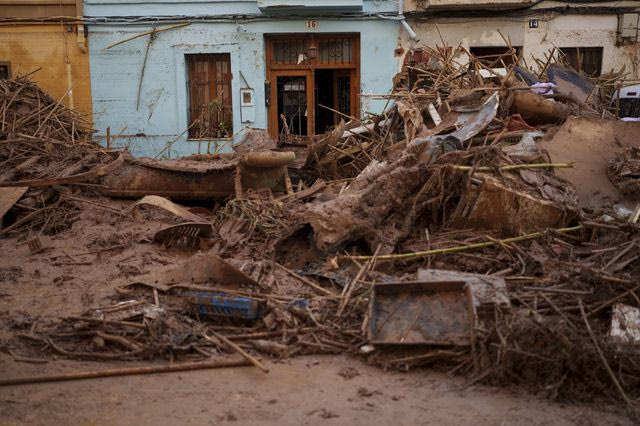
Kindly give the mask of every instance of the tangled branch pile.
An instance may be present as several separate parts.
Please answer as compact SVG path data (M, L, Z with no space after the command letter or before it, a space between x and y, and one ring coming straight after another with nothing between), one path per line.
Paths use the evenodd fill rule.
M61 104L62 99L56 102L50 95L43 91L34 83L26 79L0 81L0 98L2 102L1 116L2 122L0 133L0 139L7 141L22 138L47 141L51 143L60 143L64 145L86 142L92 133L89 124L79 112L70 109Z
M30 180L70 176L87 170L98 164L103 164L112 158L101 150L100 146L91 141L91 129L89 124L79 112L70 109L61 104L62 98L57 102L44 92L34 83L25 79L0 81L0 160L5 171L0 176L0 182L9 184L13 181Z
M96 167L113 161L114 157L91 140L92 131L89 124L80 113L61 104L62 99L56 101L43 91L34 83L26 79L0 80L0 163L2 167L0 174L0 186L29 186L28 190L21 202L22 206L32 211L40 209L41 213L30 224L31 230L35 226L42 226L41 232L55 232L67 227L78 210L71 201L63 201L56 190L41 182L50 179L70 178L92 170ZM16 223L20 223L21 217L16 217Z

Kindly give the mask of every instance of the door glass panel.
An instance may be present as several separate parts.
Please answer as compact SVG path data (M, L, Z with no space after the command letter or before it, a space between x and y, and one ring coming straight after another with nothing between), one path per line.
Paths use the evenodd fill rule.
M290 134L301 135L303 136L308 134L307 121L307 104L306 77L302 76L288 76L284 77L277 77L278 115L278 128L279 134L284 133L284 124L282 115L286 121Z

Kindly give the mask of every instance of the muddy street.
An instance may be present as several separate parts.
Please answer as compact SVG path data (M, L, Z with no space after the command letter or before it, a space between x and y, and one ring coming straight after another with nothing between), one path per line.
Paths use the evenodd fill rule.
M287 425L348 424L359 425L382 424L425 425L448 424L471 425L515 425L522 424L545 425L603 424L624 425L633 423L613 407L590 404L569 405L549 402L543 398L516 390L474 385L464 389L464 382L433 371L384 372L346 357L322 356L307 356L288 361L269 363L270 371L267 376L252 368L212 370L153 376L139 376L26 386L0 389L2 424L177 424L244 424ZM107 368L119 365L61 361L38 366L15 363L3 356L0 366L4 377L31 374Z
M640 413L640 124L634 116L630 73L624 66L605 72L597 48L555 48L535 57L499 32L502 48L446 43L419 44L400 6L394 18L375 12L357 26L381 24L408 34L411 44L392 43L388 62L378 58L392 36L374 50L365 33L314 34L318 21L307 21L304 35L247 32L245 26L266 25L291 6L262 0L253 5L261 12L232 22L238 28L216 48L183 42L187 34L205 38L209 27L227 19L154 22L151 29L127 27L128 35L104 25L89 34L100 49L91 60L98 70L107 58L142 59L137 89L125 89L131 73L111 64L119 77L108 100L102 87L114 78L110 70L90 86L96 95L93 115L74 109L72 59L66 55L68 91L55 98L33 73L14 75L8 62L0 61L0 424L470 424L637 424ZM629 38L639 18L620 2L620 37ZM67 32L96 24L80 12ZM239 73L250 49L257 69ZM359 1L370 8L385 7L382 2ZM82 29L73 48L87 42ZM354 7L341 20L361 16ZM131 18L118 15L118 26Z

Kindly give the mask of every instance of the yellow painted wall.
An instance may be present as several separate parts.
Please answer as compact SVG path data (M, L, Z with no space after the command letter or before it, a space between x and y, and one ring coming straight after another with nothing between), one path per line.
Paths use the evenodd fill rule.
M0 61L9 61L11 65L12 78L29 73L40 67L40 71L34 73L31 77L40 87L51 95L56 101L68 91L67 78L67 67L65 59L65 45L71 67L72 87L74 108L86 114L91 120L92 105L90 80L89 53L83 53L77 43L77 35L74 28L74 32L68 32L59 25L30 25L14 27L0 26ZM64 105L69 106L70 98L66 97L63 101Z

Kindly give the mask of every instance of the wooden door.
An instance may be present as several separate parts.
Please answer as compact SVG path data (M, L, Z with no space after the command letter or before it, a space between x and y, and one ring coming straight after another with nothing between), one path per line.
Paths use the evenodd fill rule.
M315 119L313 86L314 82L313 75L313 70L280 70L269 72L268 80L270 84L270 102L268 114L269 131L272 137L277 139L283 127L281 115L284 114L291 133L304 136L313 135L315 131Z

